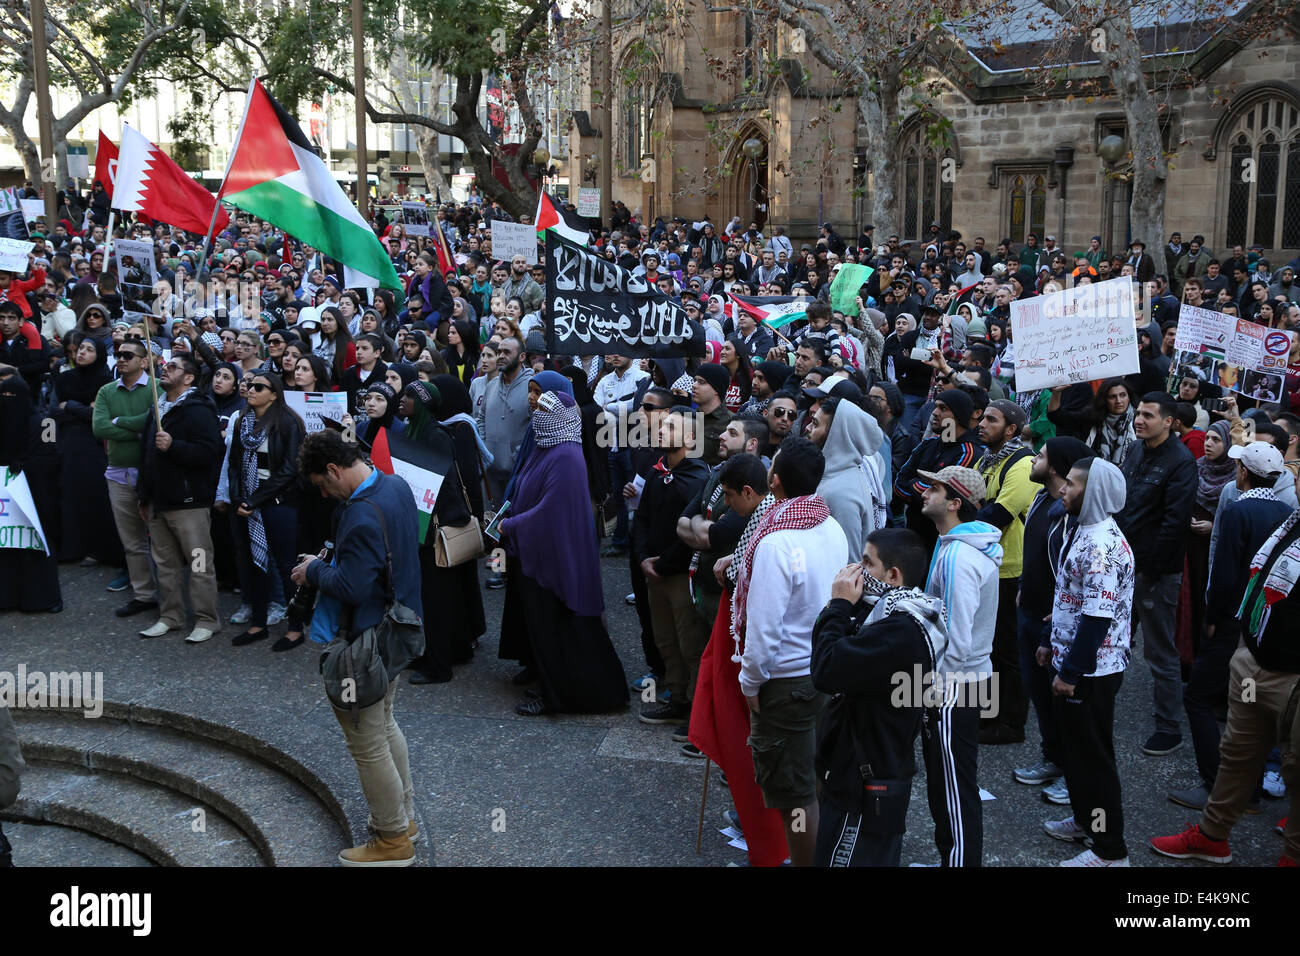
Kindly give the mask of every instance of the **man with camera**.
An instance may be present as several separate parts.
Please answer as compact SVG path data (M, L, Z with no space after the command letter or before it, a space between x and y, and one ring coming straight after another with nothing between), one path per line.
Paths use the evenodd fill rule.
M310 635L313 641L327 645L344 629L356 636L381 623L390 602L419 609L421 600L417 531L419 522L411 489L400 477L381 473L367 462L360 446L344 440L340 433L328 430L306 436L299 453L299 469L324 496L345 502L336 512L336 554L330 562L305 554L292 573L293 582L319 590ZM418 837L406 740L392 713L398 681L390 680L384 697L368 706L342 707L330 700L356 767L370 811L371 840L338 855L343 866L408 866L415 860L412 840Z

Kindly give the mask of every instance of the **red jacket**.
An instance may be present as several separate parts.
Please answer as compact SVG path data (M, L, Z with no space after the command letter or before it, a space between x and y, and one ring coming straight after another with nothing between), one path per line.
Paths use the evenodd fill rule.
M25 318L32 319L32 311L26 297L28 292L39 290L43 285L46 279L46 272L42 269L37 268L32 270L32 279L24 280L16 278L11 279L7 288L0 288L0 302L13 301L18 304Z

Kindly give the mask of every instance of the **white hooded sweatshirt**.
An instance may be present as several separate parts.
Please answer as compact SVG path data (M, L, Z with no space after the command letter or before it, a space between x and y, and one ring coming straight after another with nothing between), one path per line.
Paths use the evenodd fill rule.
M938 668L939 675L948 683L963 683L977 681L989 676L991 650L998 606L999 586L998 574L1003 555L1000 529L982 520L958 524L948 533L940 536L931 563L926 592L942 599L948 621L948 644Z

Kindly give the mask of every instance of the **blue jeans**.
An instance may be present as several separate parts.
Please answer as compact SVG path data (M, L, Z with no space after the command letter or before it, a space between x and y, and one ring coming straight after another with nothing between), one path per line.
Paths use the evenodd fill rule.
M629 544L629 518L627 508L623 503L622 492L624 485L633 480L635 476L632 466L631 449L609 449L608 456L611 483L611 493L618 496L620 504L617 516L615 529L611 539L611 546L618 548L627 548Z
M908 393L903 394L905 406L901 419L900 427L907 430L927 400L926 396L906 394Z
M1025 692L1033 705L1041 738L1042 759L1061 767L1063 763L1056 724L1052 708L1052 692L1051 687L1054 671L1050 667L1040 667L1036 661L1036 652L1041 638L1050 633L1050 621L1043 621L1017 607L1018 648L1020 659L1020 675Z

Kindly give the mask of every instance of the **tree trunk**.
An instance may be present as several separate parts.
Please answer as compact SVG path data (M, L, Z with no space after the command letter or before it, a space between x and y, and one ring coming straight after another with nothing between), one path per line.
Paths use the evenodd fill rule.
M895 177L894 152L888 147L894 132L892 118L897 109L887 98L882 104L880 87L887 84L872 84L859 89L857 97L860 118L866 128L870 162L873 180L871 197L872 213L871 223L875 228L875 235L885 237L899 233L898 199L895 189Z
M451 194L450 184L443 173L440 152L438 148L438 133L431 131L419 131L417 135L417 150L424 168L426 181L429 188L442 194L445 201Z
M1127 12L1117 15L1106 22L1106 44L1100 58L1124 108L1127 120L1133 172L1133 188L1130 212L1132 238L1144 240L1148 249L1160 249L1165 241L1163 219L1168 168L1159 122L1159 116L1142 69L1141 51Z

